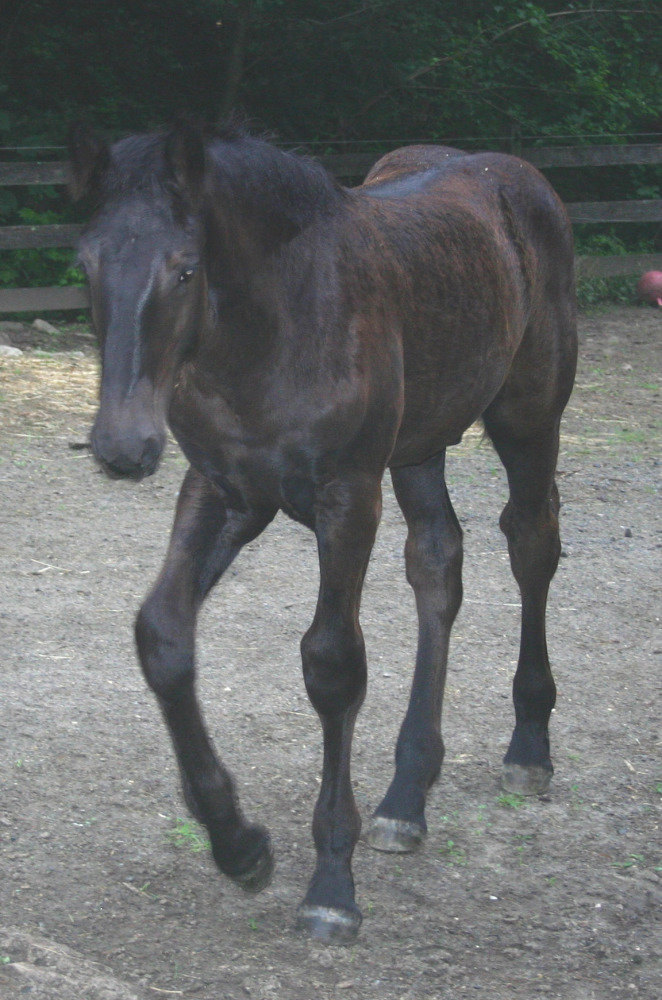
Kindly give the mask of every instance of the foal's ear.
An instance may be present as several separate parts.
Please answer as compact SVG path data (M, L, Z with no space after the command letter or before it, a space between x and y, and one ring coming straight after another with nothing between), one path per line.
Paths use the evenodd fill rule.
M196 209L202 200L206 163L205 137L202 127L189 119L180 119L166 138L166 159L174 181L181 194L185 196Z
M100 192L102 177L110 162L110 151L104 140L97 136L87 123L78 122L71 126L68 137L69 165L69 189L72 199L76 201L88 195L95 196Z

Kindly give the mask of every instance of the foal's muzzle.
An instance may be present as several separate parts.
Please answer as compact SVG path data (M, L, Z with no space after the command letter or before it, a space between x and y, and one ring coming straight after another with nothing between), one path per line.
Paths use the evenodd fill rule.
M105 386L103 379L100 404L91 433L91 444L93 452L102 469L111 477L139 480L154 473L157 469L166 441L165 420L151 382L146 378L138 381L130 395L124 395Z
M164 437L156 433L143 438L139 437L113 439L94 425L91 436L91 444L93 453L104 472L111 478L125 478L137 481L153 474L158 467L164 444Z

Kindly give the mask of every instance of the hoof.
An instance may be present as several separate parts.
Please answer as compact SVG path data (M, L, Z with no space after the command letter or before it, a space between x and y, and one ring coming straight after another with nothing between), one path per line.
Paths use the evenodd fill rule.
M269 842L267 842L266 847L251 869L238 875L233 875L229 876L232 880L236 884L245 891L251 893L258 893L270 883L273 873L275 865L274 856Z
M502 770L502 776L501 780L502 786L505 791L525 796L541 795L548 791L553 773L553 768L539 765L525 766L509 763L504 763Z
M372 816L365 838L370 847L380 851L394 853L410 853L418 849L425 838L426 832L420 824L381 816Z
M296 928L300 931L305 933L316 940L331 944L349 944L355 941L362 921L360 912L321 906L302 904L298 909Z

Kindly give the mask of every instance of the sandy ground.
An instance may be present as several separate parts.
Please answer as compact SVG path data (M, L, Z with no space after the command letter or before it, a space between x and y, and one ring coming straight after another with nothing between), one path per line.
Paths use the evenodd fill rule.
M504 475L489 445L473 430L449 456L449 488L465 532L465 601L454 634L444 725L447 759L428 811L429 839L418 855L393 857L358 846L354 871L365 922L355 946L329 949L297 936L292 923L314 862L309 828L320 768L320 729L301 682L297 642L311 620L317 578L314 539L281 516L240 558L209 600L199 631L200 686L211 732L236 777L247 815L270 826L278 856L274 881L259 897L249 897L217 875L197 826L186 819L167 735L135 662L132 617L160 564L185 463L172 445L159 475L139 485L109 481L96 471L88 451L70 447L85 440L94 410L96 367L87 330L62 331L59 354L36 351L52 341L23 338L24 356L0 359L0 636L0 997L39 1000L142 1000L177 996L210 1000L428 1000L530 1000L538 996L577 1000L652 1000L662 995L660 918L662 893L660 721L662 511L660 507L662 310L625 308L583 319L580 370L565 424L559 468L564 552L550 595L549 644L559 695L551 729L556 775L548 797L524 801L501 793L497 777L512 725L510 685L518 647L518 597L497 521L506 496ZM364 817L378 804L390 778L393 747L410 682L415 632L413 602L402 571L402 520L388 488L384 517L368 577L362 616L371 667L369 693L357 729L353 771L357 800Z

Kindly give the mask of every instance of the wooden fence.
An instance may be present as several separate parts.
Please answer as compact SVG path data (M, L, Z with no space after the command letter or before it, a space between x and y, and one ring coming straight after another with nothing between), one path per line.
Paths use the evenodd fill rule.
M522 157L541 169L562 167L569 168L662 163L662 144L638 144L577 147L534 147L519 151ZM573 223L662 222L662 199L611 201L570 203L566 206ZM88 308L87 289L80 287L0 289L0 314L10 312L63 310ZM0 250L35 249L75 246L81 227L76 225L0 226ZM583 277L631 274L662 267L662 254L629 254L616 256L577 257L577 274ZM66 164L62 162L1 162L0 167L0 186L59 185L66 183ZM375 160L375 155L357 154L342 154L323 158L324 165L341 180L354 180L363 176Z

